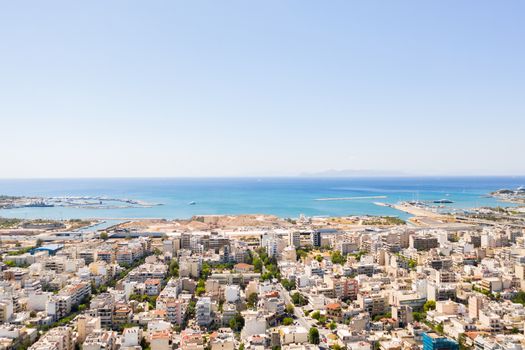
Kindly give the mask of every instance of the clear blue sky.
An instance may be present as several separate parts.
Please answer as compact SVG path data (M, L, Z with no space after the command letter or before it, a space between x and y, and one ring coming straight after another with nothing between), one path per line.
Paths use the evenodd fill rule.
M333 169L373 169L419 174L525 174L525 1L346 1L171 1L34 1L2 1L0 7L0 177L202 176L289 175Z

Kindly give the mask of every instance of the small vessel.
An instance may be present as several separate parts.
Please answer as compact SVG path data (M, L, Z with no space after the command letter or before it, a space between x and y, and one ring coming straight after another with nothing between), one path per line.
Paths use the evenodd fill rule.
M194 201L192 201L187 204L189 205L196 205L196 202Z
M434 200L433 203L440 204L448 204L455 203L451 200L447 199L442 199L438 200Z

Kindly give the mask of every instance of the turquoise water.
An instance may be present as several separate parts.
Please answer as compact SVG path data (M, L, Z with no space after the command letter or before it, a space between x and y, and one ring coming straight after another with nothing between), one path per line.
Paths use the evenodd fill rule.
M185 218L200 214L236 214L257 213L272 214L284 217L298 217L301 213L309 216L322 215L396 215L406 219L407 215L390 208L378 206L373 202L395 203L406 200L435 200L445 198L455 201L450 206L456 208L469 208L483 206L509 205L483 196L489 192L503 188L514 188L525 185L525 177L448 177L438 178L426 177L422 178L332 178L328 179L306 178L261 178L153 179L58 179L0 180L0 194L28 196L103 196L140 200L164 205L146 208L97 209L56 207L48 208L25 208L0 210L0 216L5 217L66 219L71 218ZM336 197L365 197L370 196L387 196L383 199L360 199L345 201L316 201L317 198ZM187 205L194 200L197 205Z

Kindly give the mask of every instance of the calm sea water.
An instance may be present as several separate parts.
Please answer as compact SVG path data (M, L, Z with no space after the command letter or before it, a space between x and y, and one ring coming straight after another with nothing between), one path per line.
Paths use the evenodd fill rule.
M283 217L298 217L301 213L309 216L324 215L396 215L406 219L407 215L390 208L378 206L373 202L395 203L406 200L434 200L446 198L455 202L449 206L456 208L469 208L483 206L510 205L499 203L493 199L484 197L488 192L503 188L516 188L525 184L525 177L452 177L436 178L427 177L423 178L327 178L323 179L303 178L266 178L162 179L59 179L0 180L0 194L27 196L103 196L133 199L164 204L149 208L97 209L54 207L50 208L27 208L0 210L0 216L4 217L65 219L70 218L186 218L199 214L234 214L257 213L273 214ZM359 199L344 201L316 201L317 198L334 197L365 197L370 196L387 196L383 199ZM189 205L194 200L197 205Z

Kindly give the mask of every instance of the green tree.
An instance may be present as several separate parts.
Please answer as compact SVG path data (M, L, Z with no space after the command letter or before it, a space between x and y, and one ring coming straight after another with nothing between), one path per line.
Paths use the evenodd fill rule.
M341 264L341 265L345 264L346 260L346 256L342 255L340 251L333 251L331 254L331 259L334 264Z
M198 296L200 296L205 293L205 281L204 279L200 279L198 282L197 287L195 293Z
M415 321L419 322L423 321L426 317L426 315L425 313L417 312L413 312L412 314Z
M108 238L108 234L107 232L104 232L100 233L100 238L103 240L107 240Z
M291 281L287 279L283 279L282 278L281 283L285 289L289 291L296 288L296 284L295 281Z
M179 264L177 260L173 259L172 260L170 263L169 269L169 273L171 277L179 277Z
M443 323L440 323L435 326L436 333L437 331L439 334L443 334L444 332L444 328Z
M204 262L202 265L201 272L201 279L202 279L206 280L209 276L211 273L211 267L208 263Z
M320 255L316 255L315 258L318 262L322 262L323 261L323 257Z
M146 339L146 337L143 337L141 340L140 344L142 349L146 349L147 350L151 349L149 342Z
M239 313L238 313L230 320L229 325L231 329L237 332L240 332L244 326L245 321L241 314Z
M329 324L328 328L329 326L329 329L333 331L334 330L337 328L337 324L333 321Z
M510 300L515 303L519 303L523 305L525 305L525 293L524 291L520 291Z
M436 302L433 300L429 300L427 301L426 301L423 307L423 309L426 313L427 312L431 310L435 310L436 306Z
M298 261L307 257L308 255L308 251L304 249L297 249L296 252L296 256Z
M292 325L293 323L293 319L289 317L287 317L283 319L283 325L288 326L288 325Z
M196 302L193 300L191 300L188 305L187 312L187 319L190 319L194 317L195 316L195 312Z
M322 315L321 315L318 320L319 324L323 325L324 326L326 324L327 320L326 316Z
M320 316L320 312L318 311L313 311L310 315L311 318L317 320L319 320L321 315Z
M295 292L291 297L294 304L294 305L299 306L303 306L307 304L307 302L303 295L301 293L297 292Z
M319 344L320 340L319 332L317 328L315 327L311 327L308 333L308 341L312 344Z
M286 307L286 313L290 315L293 315L294 313L295 308L292 304L288 304Z
M253 308L255 308L257 304L258 298L258 297L257 293L252 293L248 296L247 303L248 307Z
M262 272L262 262L260 258L256 257L253 258L254 271L260 273Z
M460 333L458 337L459 350L467 350L471 349L466 345L466 335L464 333Z

